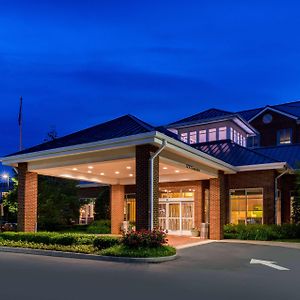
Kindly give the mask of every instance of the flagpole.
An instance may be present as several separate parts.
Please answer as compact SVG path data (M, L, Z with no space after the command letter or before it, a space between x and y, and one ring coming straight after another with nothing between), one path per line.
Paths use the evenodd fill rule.
M19 124L19 149L21 152L23 148L22 133L22 110L23 102L22 104L23 100L21 95L20 97L20 101L19 116L19 120L18 118Z

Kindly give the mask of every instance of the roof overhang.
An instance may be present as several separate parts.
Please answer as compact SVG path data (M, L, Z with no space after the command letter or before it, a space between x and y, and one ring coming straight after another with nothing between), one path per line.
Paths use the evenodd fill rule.
M269 170L280 170L293 169L285 162L276 162L274 163L259 164L253 165L248 165L240 166L236 167L237 171L239 172L250 171Z
M206 154L180 141L174 139L157 131L154 131L130 136L90 143L76 145L29 153L10 156L2 158L2 164L17 167L18 163L27 162L30 166L31 170L45 169L49 167L68 165L75 163L84 163L100 161L107 161L126 158L133 157L135 146L146 144L151 144L159 146L166 140L167 144L165 152L166 159L178 160L183 164L186 160L189 164L201 165L200 169L204 171L214 170L213 174L217 174L218 170L228 174L236 173L235 167L220 160Z

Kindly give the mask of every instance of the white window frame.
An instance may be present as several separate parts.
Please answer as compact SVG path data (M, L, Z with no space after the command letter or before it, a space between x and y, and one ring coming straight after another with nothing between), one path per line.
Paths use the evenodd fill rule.
M217 128L210 128L208 131L208 140L209 142L216 141L217 139ZM215 134L215 139L211 139L211 134Z

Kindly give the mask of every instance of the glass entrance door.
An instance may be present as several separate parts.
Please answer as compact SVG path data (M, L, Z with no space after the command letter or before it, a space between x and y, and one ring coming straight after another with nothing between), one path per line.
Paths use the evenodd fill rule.
M159 204L159 227L164 230L168 230L168 233L175 234L190 235L190 231L194 225L194 203L190 201L178 201L162 202L162 200Z

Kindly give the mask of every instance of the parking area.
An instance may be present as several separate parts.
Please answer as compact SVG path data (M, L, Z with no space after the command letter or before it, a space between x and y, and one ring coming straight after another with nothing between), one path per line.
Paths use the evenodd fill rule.
M109 297L109 299L186 299L191 296L200 299L281 299L292 297L296 299L299 295L300 261L300 250L276 247L242 244L218 243L211 243L204 245L178 250L179 258L175 261L159 264L130 264L59 258L7 253L0 253L1 277L0 287L2 299L80 299ZM261 264L249 264L252 259L274 262L274 264L290 269L289 271L281 271L269 266Z

